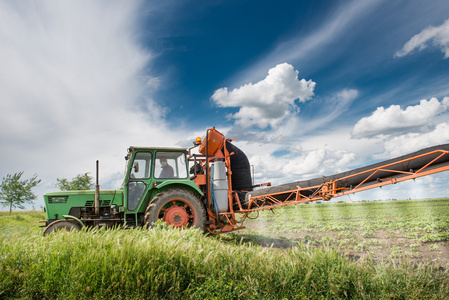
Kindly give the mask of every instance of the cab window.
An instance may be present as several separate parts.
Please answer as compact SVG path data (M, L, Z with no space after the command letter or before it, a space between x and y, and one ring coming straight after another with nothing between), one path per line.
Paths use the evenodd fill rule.
M187 178L187 170L185 152L172 152L158 151L156 154L154 176L158 179L183 178Z
M130 179L146 179L150 178L151 174L152 157L152 153L148 152L138 152L135 156L131 169L130 175Z

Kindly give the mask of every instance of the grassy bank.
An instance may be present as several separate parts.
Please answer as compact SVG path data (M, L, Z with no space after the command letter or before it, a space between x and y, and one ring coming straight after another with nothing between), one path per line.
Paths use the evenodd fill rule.
M295 299L346 298L377 299L440 299L449 298L449 283L448 274L431 266L422 265L418 267L405 261L398 265L366 259L352 261L333 248L317 248L307 247L300 243L295 247L287 249L264 248L227 237L211 237L194 230L172 230L162 227L150 230L106 230L83 232L59 233L53 236L42 237L37 221L43 218L42 213L29 213L0 214L0 298L9 299L170 299Z

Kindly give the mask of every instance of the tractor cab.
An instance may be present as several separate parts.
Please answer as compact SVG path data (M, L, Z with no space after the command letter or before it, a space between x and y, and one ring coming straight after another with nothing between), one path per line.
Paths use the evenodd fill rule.
M189 180L187 171L188 165L186 156L187 152L185 148L148 148L130 147L126 158L128 162L127 166L127 170L123 184L125 200L125 212L139 212L147 206L148 202L143 200L152 198L152 193L158 193L162 186L160 185L176 184L177 181Z

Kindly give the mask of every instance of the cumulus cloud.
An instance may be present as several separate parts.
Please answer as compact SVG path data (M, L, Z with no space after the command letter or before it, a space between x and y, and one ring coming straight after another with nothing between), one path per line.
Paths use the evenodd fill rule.
M252 142L236 142L239 148L244 150L255 170L255 181L258 183L270 181L275 185L291 182L304 179L333 174L346 170L356 163L356 153L342 148L342 140L344 145L351 144L362 143L361 141L348 139L347 144L344 137L335 132L331 132L328 140L322 136L316 138L306 137L299 141L297 137L292 136L293 142L279 144L275 143L269 144L264 144ZM332 143L331 144L323 143L323 139ZM331 138L338 140L334 143Z
M300 110L294 101L305 102L312 97L315 84L312 80L298 79L298 71L294 70L293 66L287 63L283 63L269 70L268 75L266 78L254 84L250 83L235 89L229 92L227 87L216 90L212 96L212 100L220 107L240 107L239 111L229 117L236 120L235 123L244 128L255 126L263 129L269 126L274 128L291 115L296 113Z
M449 143L449 123L439 123L435 128L435 129L429 132L421 134L419 133L410 133L399 136L387 138L384 142L385 152L374 157L378 158L389 158L398 156L406 154L428 147L436 145Z
M445 97L440 103L437 98L432 98L429 100L421 100L419 105L409 106L403 109L398 105L392 105L386 109L383 107L379 107L373 112L371 116L363 118L357 122L352 131L352 136L356 138L370 137L382 134L388 134L396 132L404 132L404 130L410 130L414 128L419 128L428 125L432 118L443 112L447 111L449 104L449 97Z
M355 159L355 154L348 151L339 149L337 150L329 150L322 148L307 152L306 152L298 156L288 159L283 169L284 174L297 175L303 175L307 174L309 177L316 176L329 172L338 172L347 167L347 164Z
M415 35L404 45L402 49L396 52L395 57L401 57L409 54L416 49L420 51L424 49L428 46L432 46L440 48L444 54L445 59L449 57L449 18L442 25L435 27L430 27L426 28L419 33Z

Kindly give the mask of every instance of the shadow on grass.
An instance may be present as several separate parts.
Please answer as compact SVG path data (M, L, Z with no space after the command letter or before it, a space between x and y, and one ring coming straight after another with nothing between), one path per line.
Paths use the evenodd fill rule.
M282 249L291 248L297 246L300 242L299 240L295 240L284 237L271 237L263 235L253 234L235 234L231 233L231 234L225 236L221 236L220 239L224 242L235 244L246 244L257 245L262 247L277 248Z

